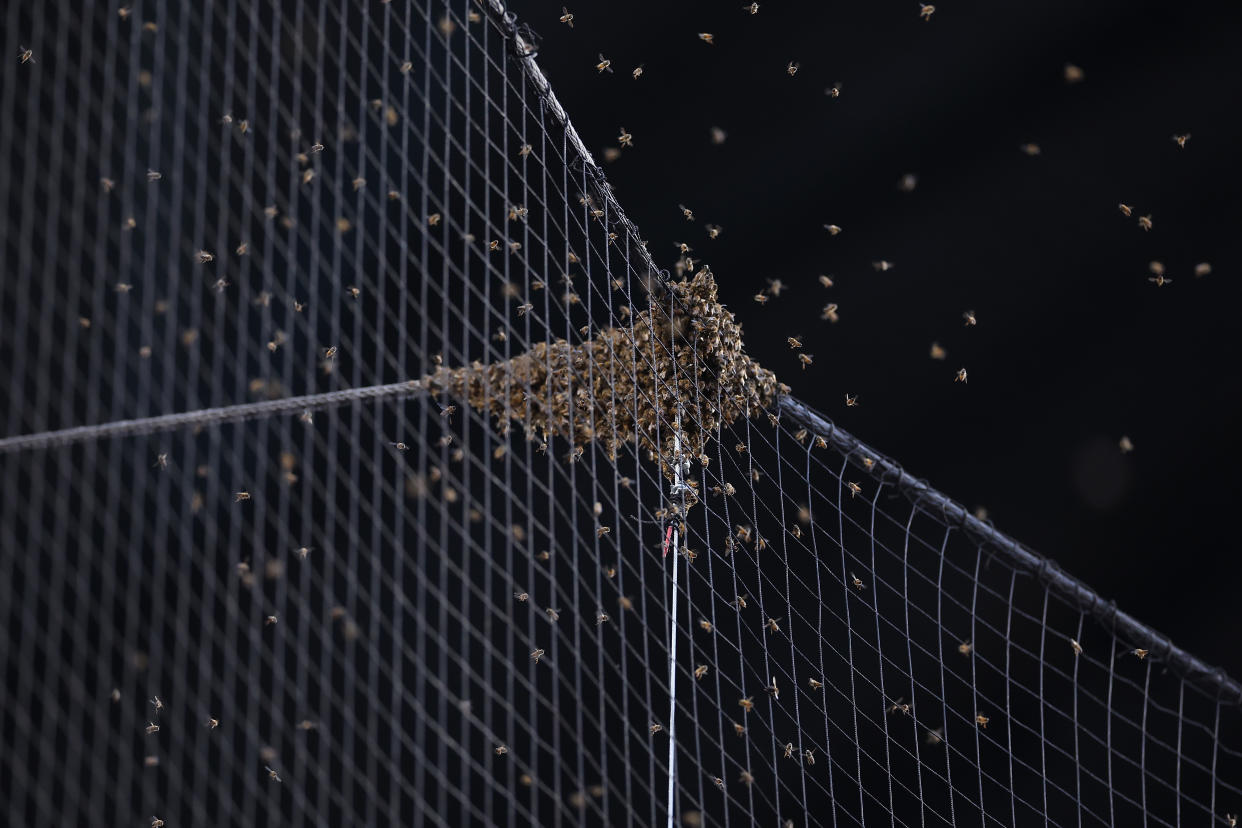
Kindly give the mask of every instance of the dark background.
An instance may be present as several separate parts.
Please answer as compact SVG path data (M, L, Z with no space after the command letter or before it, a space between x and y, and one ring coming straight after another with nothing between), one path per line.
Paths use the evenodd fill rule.
M680 240L711 266L744 326L748 351L793 386L794 394L968 507L984 507L995 523L1196 654L1242 677L1242 656L1236 644L1238 575L1237 478L1242 459L1238 265L1241 194L1239 7L1213 3L1075 2L945 2L924 22L917 3L763 3L755 16L735 2L641 2L576 4L573 29L559 22L561 3L513 2L511 8L542 37L538 60L597 162L624 125L636 144L604 169L659 264L672 267ZM784 337L799 333L815 364L802 372ZM762 307L750 298L776 277L790 287ZM1158 287L1148 281L1151 260L1163 261L1173 283ZM820 320L822 306L839 303L839 324ZM1083 81L1066 83L1065 64L1081 66ZM596 73L599 52L612 61L615 74ZM947 361L928 358L933 340L948 350ZM912 193L896 186L907 173L918 176ZM714 242L703 228L709 221L725 228ZM975 310L978 327L965 328L961 313ZM897 266L881 274L870 265L882 258ZM713 125L727 131L724 144L712 144ZM1155 226L1146 233L1136 219L1149 213ZM1135 444L1128 456L1117 445L1123 434ZM836 287L821 288L817 275L832 274ZM1192 135L1182 150L1171 140L1174 133ZM695 222L684 221L678 203L694 209ZM1193 276L1199 262L1211 263L1211 275ZM842 95L833 100L824 90L839 81ZM1039 144L1038 157L1020 151L1026 142ZM859 407L845 407L846 392L859 395ZM965 366L969 383L952 381ZM824 223L844 228L831 238Z

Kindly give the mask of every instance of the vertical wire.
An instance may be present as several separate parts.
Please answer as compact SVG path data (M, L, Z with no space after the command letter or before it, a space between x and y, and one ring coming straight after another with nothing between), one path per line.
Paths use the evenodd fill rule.
M674 823L675 765L676 740L675 735L676 688L677 617L678 601L678 555L679 537L676 520L672 526L673 575L672 584L672 598L670 618L669 693L670 702L669 729L668 787L667 800L667 825L672 828ZM679 407L674 434L674 479L673 494L680 493L684 484L682 478L680 409Z

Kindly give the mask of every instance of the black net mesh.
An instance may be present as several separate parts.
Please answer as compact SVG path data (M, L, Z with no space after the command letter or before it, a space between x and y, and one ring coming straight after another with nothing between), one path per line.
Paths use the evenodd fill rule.
M0 794L8 824L554 824L711 825L1223 823L1240 805L1239 688L787 396L768 373L748 362L705 273L677 284L656 269L532 61L536 39L497 6L469 2L87 3L9 4L4 26L24 47L2 80L0 370L10 395L0 418L0 664Z

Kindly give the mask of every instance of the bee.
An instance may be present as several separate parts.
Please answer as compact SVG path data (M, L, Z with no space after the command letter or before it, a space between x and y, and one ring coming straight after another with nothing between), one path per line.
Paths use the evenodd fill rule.
M532 661L536 664L538 664L540 659L545 655L545 650L542 648L537 648L530 653L530 657Z
M781 631L778 623L778 619L769 617L764 625L767 630L772 633L778 633Z
M299 557L300 559L305 560L313 549L312 547L303 546L296 549L295 552Z
M917 186L917 176L913 174L904 174L900 180L899 179L898 188L901 192L909 193L915 190Z
M842 85L840 82L835 82L832 86L825 89L825 94L833 98L839 97L841 91Z
M864 457L862 461L864 468L869 471L873 468L875 464L875 460L869 457Z
M1184 149L1187 141L1192 137L1188 132L1187 134L1177 135L1176 134L1172 136L1172 140L1177 144L1179 148Z
M700 628L706 632L710 633L713 631L713 627L712 622L706 619L700 619L699 624Z
M529 143L525 143L520 146L519 152L519 156L524 157L529 156L532 152L532 147Z
M722 778L718 777L713 777L713 782L716 787L721 790L724 790L724 782Z
M338 351L337 346L329 346L323 350L323 355L324 359L329 360L333 359L337 355Z
M911 705L907 703L903 703L903 697L900 697L888 707L888 711L889 715L899 712L909 715L910 713Z
M156 170L148 169L146 176L148 181L154 183L162 178L162 174Z
M510 221L524 220L528 214L528 209L523 205L512 205L508 211L508 217Z
M1075 656L1079 656L1083 654L1083 649L1081 645L1077 640L1071 639L1070 644Z
M360 297L361 289L355 286L347 286L347 292L352 298L356 300Z
M798 354L798 359L801 364L803 370L805 370L807 366L813 364L813 355L803 353Z
M679 203L678 206L684 218L688 221L694 221L694 216L693 211L684 205Z
M1119 447L1123 454L1128 454L1134 450L1134 446L1131 439L1128 436L1124 435L1120 438Z
M264 766L268 774L269 778L273 781L278 782L283 782L277 771L271 767L267 765Z
M798 62L790 61L787 66L786 69L787 74L792 77L796 75L800 66Z
M1196 277L1202 277L1211 274L1212 270L1211 264L1207 262L1202 262L1195 265L1193 272Z
M739 704L746 713L752 712L754 708L753 697L746 697L739 700Z
M821 285L825 288L831 288L834 286L834 282L833 278L829 275L819 275L818 280Z
M166 823L161 819L153 815L151 818L151 828L161 828Z
M698 33L698 38L709 45L714 45L714 34L705 32Z
M768 300L768 296L764 293L761 292L754 295L753 300L760 304L766 304Z
M1039 145L1033 142L1029 142L1021 145L1019 149L1025 154L1032 157L1037 156L1041 154L1041 149Z
M214 261L214 255L205 249L203 249L198 251L197 256L198 263L205 264Z
M249 501L251 498L251 494L247 491L239 491L235 493L235 502Z
M306 169L302 175L302 184L308 184L314 179L315 175L314 169Z
M545 611L549 618L553 622L559 622L559 609L550 608L546 608Z
M764 687L765 691L775 699L779 699L779 695L780 691L774 676L771 679L771 684Z
M156 460L153 466L162 469L166 469L168 464L168 455L166 452L157 454Z
M972 327L977 326L977 319L974 310L968 310L962 313L962 317L965 321L963 326Z
M970 641L962 641L958 646L958 652L963 655L969 655L972 651L973 647Z
M567 25L571 28L573 28L574 15L569 12L567 8L563 6L562 9L563 14L559 19L561 22Z
M944 360L947 355L945 349L936 342L932 342L930 350L930 358L938 360Z
M1124 216L1129 217L1132 215L1132 207L1124 203L1119 203L1118 207L1120 211Z
M956 373L954 381L958 382L967 383L967 370L963 367Z
M105 193L109 193L115 188L115 181L106 177L101 177L100 182L101 186Z
M779 297L781 293L787 286L778 278L776 279L768 279L767 281L769 286L766 290L774 297Z
M658 723L653 723L648 727L652 736L663 730L662 725Z
M975 716L975 720L978 726L985 729L990 721L989 717L981 713L977 712Z
M124 6L117 10L118 15L121 20L127 20L132 12L132 8L128 6Z
M700 680L707 674L708 670L708 666L704 664L705 665L700 665L695 668L694 673L696 680Z
M1236 828L1238 819L1237 815L1230 814L1226 814L1225 819L1229 828Z
M1084 71L1079 67L1068 62L1064 67L1063 75L1066 83L1075 83L1080 82L1084 79L1085 75Z
M722 229L719 225L709 224L705 225L709 238L713 240L718 237Z
M473 10L467 11L467 18L468 22L473 23L478 23L482 21L482 16L477 12ZM389 2L389 0L384 0L384 2Z
M497 744L494 749L494 753L498 756L503 756L509 753L509 749L506 745L502 744Z
M942 727L927 731L925 738L926 743L931 744L940 744L943 740L943 727Z
M33 51L24 47L24 46L19 45L19 64L34 63L38 63L33 57Z
M843 230L840 226L833 224L824 224L823 227L833 236L837 235Z
M848 482L846 486L850 489L852 498L857 496L862 491L860 485L854 482Z
M632 134L628 133L623 126L620 128L620 132L618 139L622 147L633 147L632 138Z
M1159 274L1148 278L1148 281L1159 287L1169 284L1173 281L1172 279L1167 277L1162 274Z
M596 612L596 625L600 626L610 620L610 616L601 610Z
M126 231L135 229L137 225L136 219L132 216L128 216L123 222L122 229Z
M735 606L735 608L739 610L747 608L747 601L745 596L741 595L737 595L731 604Z
M858 395L854 394L852 395L847 393L843 396L845 396L845 403L847 407L858 407Z
M736 537L744 543L751 543L752 531L751 527L738 525L736 528Z
M448 405L443 407L440 412L440 416L445 419L450 419L457 409L456 405Z
M808 678L808 682L812 689L817 690L822 689L824 685L822 681L814 678Z
M807 749L804 753L805 758L807 765L815 765L815 757L813 749Z
M823 309L821 313L821 319L827 320L833 323L835 323L839 321L838 309L839 305L835 303L828 303Z
M153 722L149 722L148 726L146 726L145 731L148 735L156 733L160 730L160 726Z
M895 264L886 260L881 260L872 262L872 268L879 272L886 272L894 268Z
M1153 227L1152 214L1139 217L1138 222L1139 226L1146 231L1150 231Z
M919 14L922 19L926 21L930 20L935 11L935 5L920 3L920 10Z
M265 626L272 626L278 623L278 618L276 614L265 616Z
M852 572L850 572L850 577L852 585L860 592L865 588L865 583L860 579Z
M745 726L739 723L733 722L732 724L736 734L739 737L744 735L746 730Z
M645 65L641 64L634 68L631 73L634 80L638 80L642 75L644 70L644 66Z
M611 65L611 61L605 58L601 53L599 56L599 61L596 65L597 72L601 74L605 71L612 73Z
M1149 653L1148 649L1139 648L1135 648L1132 652L1139 660L1143 660Z
M753 2L748 5L743 7L742 6L742 10L747 12L751 14L757 14L759 7L759 2Z
M727 134L724 130L717 126L712 126L710 132L712 144L721 145L727 140Z

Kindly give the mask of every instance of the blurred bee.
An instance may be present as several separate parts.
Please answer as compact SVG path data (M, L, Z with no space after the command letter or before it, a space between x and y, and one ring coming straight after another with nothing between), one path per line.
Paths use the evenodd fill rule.
M156 170L148 169L146 176L148 181L153 183L160 180L162 178L162 174Z
M634 80L638 79L642 76L644 69L644 65L640 64L640 65L634 68L631 73Z
M597 72L601 74L605 71L612 73L611 65L611 61L605 58L601 53L599 56L599 61L596 65Z
M265 765L265 769L267 772L270 779L276 782L281 782L282 780L278 774L276 770L269 766Z
M149 735L157 732L160 730L160 726L150 721L147 727L146 725L145 732Z
M1129 217L1132 215L1132 207L1124 203L1119 203L1118 207L1120 211L1124 216Z
M911 705L907 703L903 703L903 697L899 697L889 706L888 711L889 715L899 712L909 715L910 713Z
M781 631L778 623L778 619L769 617L764 625L767 630L772 633L778 633Z
M882 260L878 261L872 262L872 268L879 272L886 272L894 268L895 264L886 260Z
M1135 648L1132 652L1139 660L1143 660L1149 653L1148 649L1139 648Z
M788 63L786 70L788 75L792 77L796 75L800 67L799 63L792 61Z
M722 229L721 226L710 224L705 225L709 238L714 240L718 237Z
M1165 276L1162 273L1157 275L1149 277L1148 281L1159 287L1169 284L1174 280Z
M823 227L833 236L837 235L843 230L840 226L833 224L824 224Z
M563 14L559 19L561 22L567 25L571 28L573 28L574 22L574 15L569 12L567 8L563 6L562 9Z
M1123 454L1128 454L1134 450L1134 446L1129 436L1123 435L1119 442L1119 448Z
M709 620L705 619L701 619L699 623L700 628L705 631L709 633L713 631L713 625Z
M235 502L249 501L251 497L250 493L246 491L239 491L235 493Z
M313 549L314 548L303 546L295 550L295 552L299 557L300 559L305 560Z
M852 572L850 572L850 577L852 585L860 592L865 588L865 583L860 579Z
M700 665L695 668L694 673L696 680L700 680L707 674L708 670L708 666L704 664L705 665Z
M677 204L684 218L688 221L694 221L694 216L693 211L688 208L682 204Z
M532 146L529 144L522 144L519 150L519 154L521 157L525 157L529 156L532 152Z
M826 288L831 288L834 286L834 282L833 278L829 275L820 275L818 278L819 283Z
M1207 262L1202 262L1195 265L1193 273L1197 277L1202 277L1211 274L1212 270L1211 264Z
M161 469L166 469L168 464L168 457L167 453L158 453L156 459L156 461L153 467L157 467Z
M847 485L851 492L851 497L855 497L861 492L861 488L858 483L852 482L848 482Z
M963 312L962 317L965 321L963 326L973 327L977 325L977 319L974 310L968 310Z
M798 359L801 364L803 370L805 370L807 366L813 364L813 355L803 353L798 354Z
M1075 656L1079 656L1083 654L1083 649L1081 645L1077 640L1071 639L1070 644Z
M698 38L709 45L714 45L714 35L711 33L703 32L698 33Z
M925 741L929 744L940 744L943 740L943 727L939 727L928 731L925 737Z
M661 724L657 723L652 723L649 728L651 735L655 735L663 729Z
M962 641L958 646L958 650L960 654L965 655L969 655L972 651L973 647L970 641Z
M922 19L926 21L930 20L935 11L935 6L931 4L926 4L920 3L920 10L919 14Z
M954 381L958 382L967 383L967 370L963 367L956 373Z
M839 305L835 303L830 303L825 306L821 313L821 319L827 320L833 323L835 323L839 321L838 309Z
M1152 216L1150 214L1142 216L1138 219L1138 224L1146 231L1150 231L1153 226Z
M930 349L930 358L938 360L944 360L947 355L945 349L936 342L933 342Z
M814 753L812 749L807 749L804 753L805 758L807 765L815 765L815 758Z
M33 51L24 47L19 45L19 64L34 63L38 63L33 57Z
M1032 142L1022 144L1019 148L1024 154L1033 157L1041 154L1041 149L1039 145Z
M808 678L808 682L812 689L817 690L822 689L824 685L823 682L814 678Z
M1067 63L1064 67L1064 80L1068 83L1075 83L1080 82L1084 79L1085 75L1084 71L1079 67L1073 64Z
M990 721L989 717L981 713L976 713L975 720L978 726L985 729Z
M632 134L628 133L623 126L620 128L620 132L618 139L622 147L633 147L632 138Z
M541 657L545 656L545 650L541 648L537 648L530 653L530 657L532 661L536 664L538 664Z
M503 756L509 753L509 749L505 744L500 744L495 746L494 751L497 756Z
M737 736L744 736L746 728L739 723L733 722L732 724L734 729Z
M1178 146L1180 148L1184 149L1186 142L1192 137L1188 132L1187 134L1177 135L1173 135L1172 139Z
M858 407L858 395L854 394L852 395L847 393L843 396L845 396L845 403L847 407Z
M745 712L752 712L754 708L753 697L746 697L739 700L739 705L743 708Z
M768 300L768 296L764 293L758 293L753 296L754 301L760 304L765 304Z

